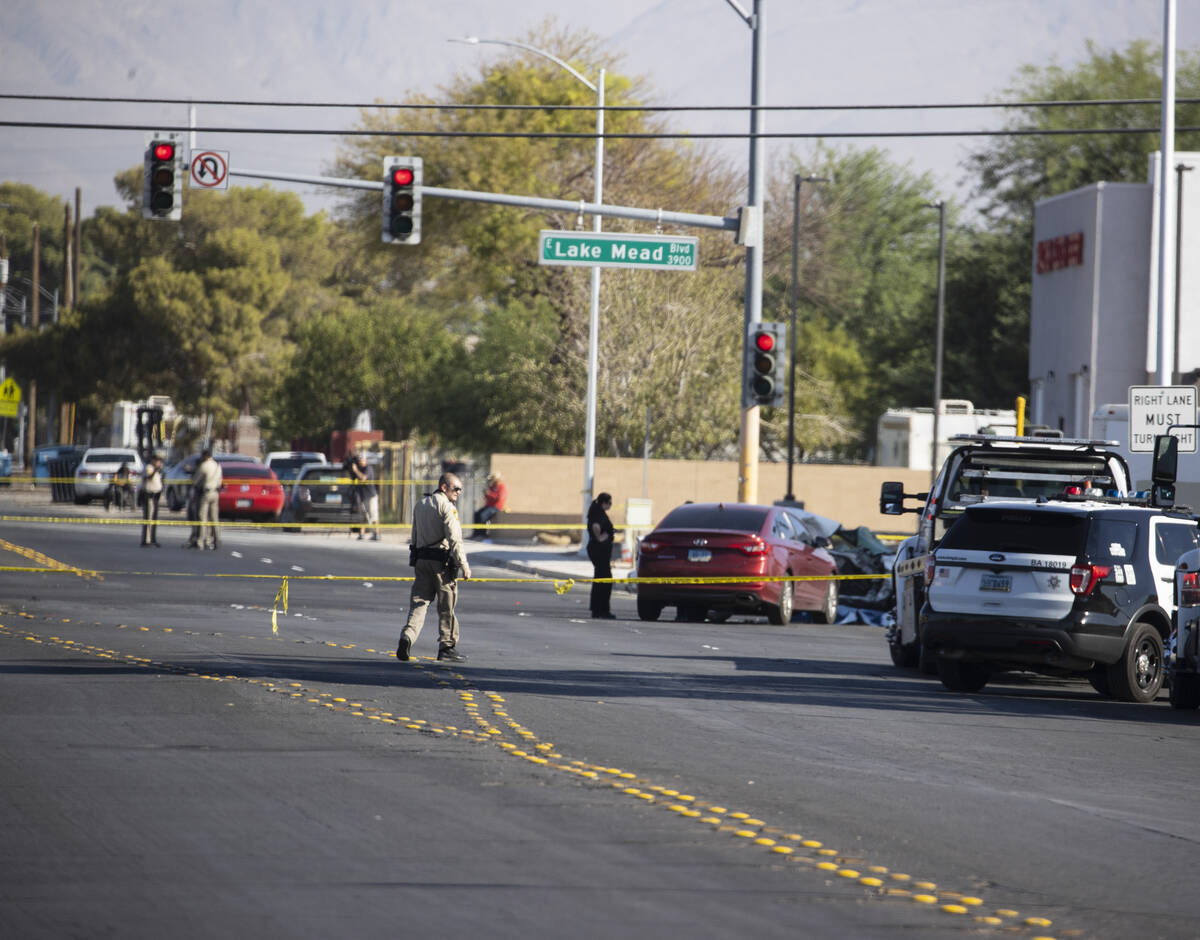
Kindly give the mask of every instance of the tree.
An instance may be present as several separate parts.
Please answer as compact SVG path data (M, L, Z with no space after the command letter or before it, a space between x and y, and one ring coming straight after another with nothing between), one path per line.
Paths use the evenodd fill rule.
M0 184L0 231L5 237L8 252L10 281L32 278L32 229L34 224L38 224L40 260L39 276L42 287L52 292L61 285L64 260L63 232L64 202L25 184L6 182ZM24 295L28 290L30 285L22 283L20 290ZM48 312L43 298L42 312Z
M870 448L878 415L892 405L928 405L932 398L937 257L937 217L929 208L937 197L932 178L895 165L879 150L818 147L802 158L794 154L772 172L768 188L768 221L764 262L764 319L788 320L790 316L793 180L795 172L828 178L834 182L802 186L798 290L797 413L813 416L797 423L797 441L804 450L823 449L861 457ZM766 439L779 449L785 429L785 408L768 415Z
M1099 181L1140 183L1146 179L1149 156L1161 143L1155 133L1111 133L1107 134L1028 135L990 138L988 147L973 154L966 165L979 177L975 194L985 200L985 210L993 219L1006 221L1013 232L1029 233L1035 201ZM1057 66L1023 66L1002 98L1032 102L1012 112L1007 125L1012 129L1058 131L1097 128L1158 128L1160 105L1081 104L1086 101L1142 98L1157 100L1161 94L1161 52L1142 40L1131 42L1124 51L1103 51L1088 41L1086 59L1070 70ZM1179 99L1200 97L1200 52L1179 50L1176 68L1176 94ZM1177 126L1200 126L1200 102L1176 104ZM1200 149L1200 132L1178 132L1175 145L1180 149ZM1045 101L1082 102L1072 106L1054 107L1031 103Z
M254 411L272 384L289 347L295 325L340 302L336 282L341 257L353 257L347 237L322 214L307 217L297 195L262 189L234 188L227 193L187 192L183 221L169 224L140 219L140 169L118 176L118 187L130 203L124 213L104 208L84 226L85 242L95 269L105 273L105 284L84 296L78 311L44 337L6 344L10 358L28 363L69 399L91 403L94 411L113 400L167 393L185 413L212 413L220 423L243 411Z
M366 196L345 205L342 218L387 257L390 287L442 312L445 326L471 347L468 372L475 407L460 415L456 433L475 444L524 450L582 451L589 301L588 273L580 270L538 266L536 246L539 229L573 229L578 221L574 212L547 212L428 198L423 201L423 241L416 249L379 248L379 197ZM424 183L431 186L591 201L594 166L592 141L538 135L594 132L594 94L564 70L538 57L519 52L482 66L476 78L460 78L439 95L451 107L398 113L383 108L362 114L362 127L380 135L352 138L343 145L334 173L378 180L384 155L418 152L424 159ZM696 335L711 335L740 320L735 264L740 255L728 235L704 238L701 257L712 276L665 275L672 285L665 289L654 272L605 276L600 337L617 337L617 344L663 314L662 299ZM655 140L612 137L605 142L605 203L655 206L723 216L736 201L734 174L722 172L708 150ZM620 75L593 35L558 31L548 24L527 37L528 44L547 49L595 78L601 65L606 66L606 105L618 108L641 104L642 82ZM689 423L707 439L726 438L736 427L736 384L710 383L710 395L700 395ZM729 372L741 359L725 340L673 360L689 373L676 377L686 384ZM625 402L600 391L599 415L622 415L622 426L605 433L601 443L619 454L641 442L645 404L625 423ZM612 110L606 116L607 134L654 132L665 125L641 111ZM498 132L515 137L422 137L422 132ZM669 406L651 408L664 441L678 430L667 428ZM601 374L615 366L624 346L601 358ZM627 285L648 301L643 306L626 303ZM637 226L609 219L605 229L630 231ZM415 96L410 103L429 106L433 100ZM494 110L495 105L521 106L520 110Z
M975 195L982 200L987 228L955 234L948 263L947 310L965 321L946 351L946 386L956 396L995 406L1008 406L1028 388L1028 347L1034 205L1038 200L1098 182L1142 182L1147 178L1149 156L1161 144L1157 133L1062 134L991 137L986 147L970 156L966 165L977 176ZM1001 97L1032 102L1010 114L1010 129L1060 131L1100 128L1157 128L1160 117L1159 105L1082 104L1090 100L1157 99L1161 93L1161 53L1148 43L1136 40L1122 51L1105 51L1088 42L1086 60L1069 70L1056 65L1022 67ZM1179 99L1200 97L1200 53L1179 51L1175 88ZM1200 126L1200 103L1178 103L1175 114L1178 126ZM1200 148L1200 132L1177 132L1176 146L1182 149ZM1076 105L1052 106L1032 104L1045 101L1080 102Z
M361 409L372 409L376 425L391 439L403 440L422 430L428 437L441 428L458 428L460 408L470 408L457 384L465 361L461 343L445 329L439 314L400 300L378 298L368 305L346 300L297 327L295 352L281 371L281 380L272 398L272 409L279 426L288 428L293 435L322 438L332 429L348 427Z

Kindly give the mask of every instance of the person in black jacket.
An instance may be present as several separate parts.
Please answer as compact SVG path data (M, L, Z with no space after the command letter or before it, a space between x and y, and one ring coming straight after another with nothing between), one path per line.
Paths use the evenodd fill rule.
M607 515L612 506L612 495L602 491L589 506L587 518L588 535L587 552L594 569L593 579L611 579L612 575L611 562L615 528ZM595 619L616 619L610 609L612 586L611 580L602 582L593 581L590 598L591 616Z

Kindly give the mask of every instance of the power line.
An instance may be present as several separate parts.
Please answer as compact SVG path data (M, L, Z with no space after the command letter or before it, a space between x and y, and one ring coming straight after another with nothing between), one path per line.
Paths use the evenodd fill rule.
M475 110L480 111L596 111L596 105L455 103L451 104L411 104L372 102L312 102L276 100L167 98L0 93L0 99L84 103L193 105L243 107L435 111ZM602 109L607 112L718 112L853 111L1007 109L1112 106L1162 106L1159 98L1126 99L1048 100L1042 101L861 104L742 105L607 105ZM1178 105L1200 103L1200 98L1175 98Z
M333 129L325 128L260 128L147 124L90 123L59 121L17 121L3 120L0 126L33 129L48 129L235 134L362 137L563 140L595 140L595 132L533 132ZM1041 136L1086 136L1119 134L1159 134L1162 128L1154 126L1069 129L1020 128L1016 129L976 129L957 131L867 131L767 132L756 136L765 139L832 139ZM702 140L747 139L750 135L746 132L605 132L605 140ZM1200 132L1200 126L1177 126L1177 133Z

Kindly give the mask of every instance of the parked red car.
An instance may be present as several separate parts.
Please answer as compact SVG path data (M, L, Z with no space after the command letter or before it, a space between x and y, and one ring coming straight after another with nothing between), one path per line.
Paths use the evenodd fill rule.
M223 482L219 495L219 514L223 517L248 517L260 521L278 521L285 500L284 489L273 470L261 464L228 462L221 465Z
M637 571L638 578L747 576L747 582L707 584L671 584L637 583L637 609L641 620L656 621L665 607L675 606L681 620L722 622L735 612L766 615L772 624L788 624L794 610L811 610L819 622L833 622L837 616L838 584L836 580L790 581L754 581L754 577L821 576L837 574L834 558L826 549L829 543L803 512L785 507L730 503L688 503L673 509L641 543Z

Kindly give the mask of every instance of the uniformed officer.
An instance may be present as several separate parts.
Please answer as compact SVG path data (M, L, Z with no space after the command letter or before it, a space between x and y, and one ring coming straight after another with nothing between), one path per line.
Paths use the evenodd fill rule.
M215 551L218 547L219 492L223 481L222 471L219 464L213 459L211 447L205 447L192 477L193 497L197 499L198 511L197 523L193 527L190 538L185 544L185 548L209 548Z
M456 650L459 637L459 623L454 610L457 598L457 577L470 580L471 574L464 550L456 504L463 487L457 475L446 473L439 478L437 490L424 496L414 509L411 533L410 560L415 570L408 619L400 637L396 653L398 659L407 660L422 628L428 606L436 597L439 619L439 660L462 662L466 658Z

